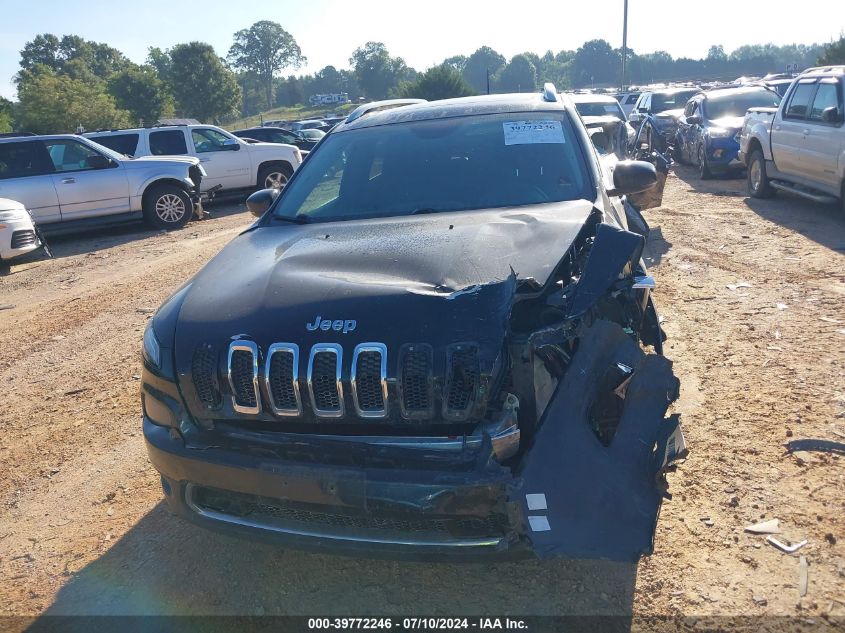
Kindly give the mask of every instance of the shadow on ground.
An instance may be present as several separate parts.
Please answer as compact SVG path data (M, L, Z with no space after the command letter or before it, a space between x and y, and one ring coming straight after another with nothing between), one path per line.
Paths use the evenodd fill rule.
M292 551L205 531L169 514L161 502L99 558L77 571L43 616L74 615L368 615L573 615L590 614L631 616L637 564L602 561L528 561L482 564L416 563L360 559Z
M643 257L648 267L654 267L661 263L663 256L671 250L672 244L664 237L660 226L652 226L647 239L645 248L643 253Z

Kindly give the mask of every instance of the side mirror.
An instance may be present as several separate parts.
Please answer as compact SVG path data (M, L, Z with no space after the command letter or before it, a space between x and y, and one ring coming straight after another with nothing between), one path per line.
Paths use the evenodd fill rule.
M608 191L608 195L613 197L641 192L649 189L657 183L657 175L655 166L649 162L626 160L617 163L613 172L613 189Z
M223 149L231 151L239 151L241 146L237 140L232 139L228 139L223 142Z
M838 107L834 106L831 106L824 109L821 117L823 122L830 123L838 123L842 122L842 117L839 112Z
M115 164L111 159L102 155L96 154L88 157L85 162L88 169L105 169L114 166Z
M691 125L699 125L703 123L703 118L699 115L692 115L688 117L686 117L686 122Z
M260 218L269 209L280 193L280 189L271 188L260 190L252 194L247 198L246 203L248 209L253 216Z

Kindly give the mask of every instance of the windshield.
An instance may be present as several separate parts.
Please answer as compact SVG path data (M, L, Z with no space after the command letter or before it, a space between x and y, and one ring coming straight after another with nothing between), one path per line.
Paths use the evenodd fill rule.
M704 103L704 115L709 120L715 120L727 117L743 117L749 108L758 107L774 107L779 106L780 96L766 89L760 89L751 91L733 92L709 96Z
M93 147L95 149L110 158L118 161L127 159L127 155L121 154L99 143L97 143L95 139L86 139Z
M575 104L577 112L583 117L590 116L614 116L624 121L626 118L622 109L618 102L579 102Z
M591 198L589 180L584 159L567 115L561 112L531 112L461 117L400 123L339 132L329 135L284 191L274 211L276 217L314 221L342 220L523 205Z
M663 112L669 110L683 108L691 97L699 93L700 89L690 89L674 92L656 92L652 94L651 112L656 113Z

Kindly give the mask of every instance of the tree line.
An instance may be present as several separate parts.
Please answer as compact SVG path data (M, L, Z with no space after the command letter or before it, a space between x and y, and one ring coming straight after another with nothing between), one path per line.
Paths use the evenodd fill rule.
M197 42L180 43L166 50L151 46L144 64L134 64L118 49L73 35L40 34L24 46L16 79L18 103L0 98L0 132L16 129L44 133L134 126L176 116L218 123L278 107L305 104L313 94L346 92L352 101L400 96L434 99L490 92L533 92L545 81L553 81L560 90L588 87L615 87L621 83L622 51L601 39L588 41L575 50L518 53L509 59L487 45L468 55L456 55L421 73L411 67L400 57L391 55L383 43L370 41L350 53L348 70L329 65L312 74L281 76L284 70L301 68L307 61L294 37L279 24L265 19L235 33L226 58L220 57L209 43ZM722 46L711 46L705 59L675 58L665 51L643 54L627 50L626 63L628 85L666 81L732 79L741 75L760 75L796 64L801 68L817 63L845 63L845 37L829 45L748 45L727 53Z

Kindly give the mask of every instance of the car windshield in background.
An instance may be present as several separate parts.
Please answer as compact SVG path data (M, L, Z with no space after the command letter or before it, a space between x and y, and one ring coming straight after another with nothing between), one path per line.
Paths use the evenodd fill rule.
M652 100L651 109L653 113L657 113L670 110L683 108L689 99L701 91L697 89L692 89L673 92L656 92L652 94Z
M743 117L749 108L760 107L777 107L781 101L780 96L768 90L760 89L749 91L727 91L723 94L714 95L707 98L704 105L704 113L707 119L714 120L729 117Z
M614 116L624 121L626 118L623 111L618 103L588 102L579 102L575 104L577 112L583 117L590 116Z
M532 112L474 116L410 122L345 131L329 135L285 191L274 212L275 217L313 221L344 220L525 205L591 198L591 188L580 146L565 113Z

